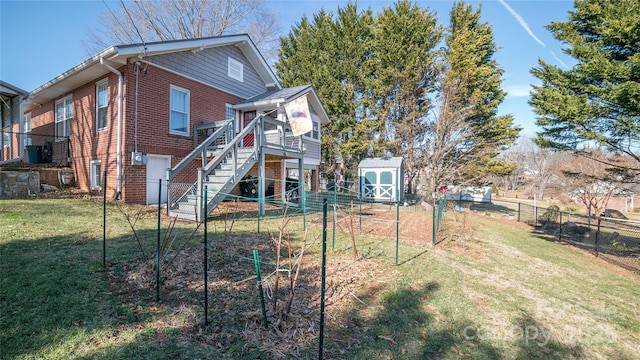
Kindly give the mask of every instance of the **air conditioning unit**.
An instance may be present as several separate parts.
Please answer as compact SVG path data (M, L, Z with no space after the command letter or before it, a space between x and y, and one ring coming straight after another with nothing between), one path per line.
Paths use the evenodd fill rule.
M131 155L131 165L146 165L147 163L147 155L142 153L143 152L132 152Z

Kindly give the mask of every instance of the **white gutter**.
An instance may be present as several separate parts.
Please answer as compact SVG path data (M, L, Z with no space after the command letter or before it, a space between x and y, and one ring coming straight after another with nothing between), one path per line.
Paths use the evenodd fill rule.
M117 179L116 192L114 195L114 200L121 195L122 185L122 138L123 116L122 107L123 109L123 79L124 77L122 73L106 63L103 57L100 58L100 63L112 72L118 75L118 94L117 125L117 142L116 165L116 173Z

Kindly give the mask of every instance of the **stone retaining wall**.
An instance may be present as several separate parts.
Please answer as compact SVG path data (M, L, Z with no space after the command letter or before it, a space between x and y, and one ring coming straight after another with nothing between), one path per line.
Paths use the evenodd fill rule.
M37 171L0 171L0 198L24 198L30 195L40 193L40 173Z

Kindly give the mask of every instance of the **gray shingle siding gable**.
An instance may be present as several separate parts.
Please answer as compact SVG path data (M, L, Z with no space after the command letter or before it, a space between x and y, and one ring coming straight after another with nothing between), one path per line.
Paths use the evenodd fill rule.
M267 91L265 84L250 63L239 49L234 46L226 46L222 47L211 48L196 52L186 51L152 56L147 59L149 62L168 69L199 81L221 90L245 99ZM243 83L228 76L228 58L230 57L243 64Z

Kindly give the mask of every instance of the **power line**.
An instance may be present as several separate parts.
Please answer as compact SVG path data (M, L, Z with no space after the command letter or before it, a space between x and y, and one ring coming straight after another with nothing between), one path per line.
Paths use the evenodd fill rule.
M127 30L120 21L118 16L116 16L116 15L108 5L105 0L102 0L103 3L108 10L116 21L122 30L124 35L126 36L128 40L131 44L135 44L135 42L129 34ZM142 41L144 46L143 50L146 54L146 45L144 41L145 40ZM130 20L131 18L131 17L128 12L124 6L124 4L122 4L123 7L129 16ZM138 32L138 35L142 38ZM135 24L133 24L134 26L135 28ZM136 27L136 31L138 30Z
M146 43L143 38L133 19L124 3L124 1L122 0L120 0L122 6L130 20L133 26L143 45L145 56L147 48Z

